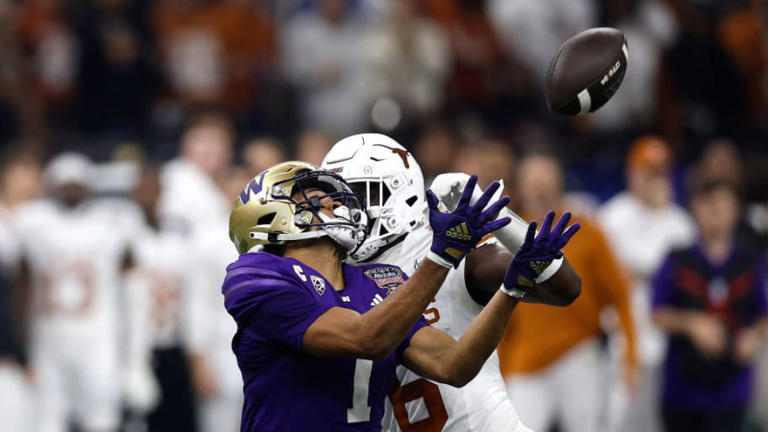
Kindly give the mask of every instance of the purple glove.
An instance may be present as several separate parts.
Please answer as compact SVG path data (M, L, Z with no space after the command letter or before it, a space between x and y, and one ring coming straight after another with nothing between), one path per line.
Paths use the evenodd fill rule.
M498 182L492 183L477 201L475 205L468 205L477 180L477 176L472 176L468 181L454 211L449 213L443 213L438 208L439 201L431 190L427 190L426 195L429 211L429 219L433 232L433 238L429 258L433 261L446 267L457 267L465 255L475 247L484 236L502 227L510 222L510 218L504 218L494 221L499 211L510 202L510 198L505 196L489 206L487 210L483 211L494 193L500 186Z
M554 211L549 211L544 218L542 229L536 237L535 233L537 224L535 221L529 224L524 243L514 257L506 272L503 284L505 293L514 297L522 298L529 289L535 285L535 279L550 265L553 260L561 258L563 254L561 250L575 233L580 229L580 224L575 223L566 230L565 229L571 217L571 212L564 212L553 229L552 224L555 215Z

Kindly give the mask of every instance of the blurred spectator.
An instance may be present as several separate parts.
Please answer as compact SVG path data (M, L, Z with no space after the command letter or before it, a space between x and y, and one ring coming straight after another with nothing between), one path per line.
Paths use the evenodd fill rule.
M185 280L193 269L188 258L188 240L179 233L161 224L157 207L161 191L158 168L148 165L131 195L143 212L145 224L140 236L132 240L132 255L134 264L126 279L127 289L131 291L131 295L145 297L137 303L144 305L143 310L133 311L144 317L142 330L148 336L147 348L159 393L153 398L151 388L138 389L133 403L146 417L148 431L183 430L193 432L197 430L196 408L187 353L188 325L195 317L187 316L190 293ZM142 374L145 367L139 359L132 367L134 373Z
M333 144L325 133L317 130L308 130L301 133L296 144L296 160L308 162L319 166Z
M202 0L183 1L175 0L162 0L155 5L153 13L153 27L159 39L165 72L171 88L182 101L193 104L220 104L239 112L249 108L259 98L266 94L270 84L274 83L274 69L276 61L276 39L275 28L271 18L265 9L264 1L224 0L211 2Z
M225 174L232 157L232 144L234 137L233 127L228 118L216 113L203 113L192 118L187 126L181 139L180 156L164 165L161 174L162 194L158 206L165 223L177 224L179 229L192 233L197 223L203 224L217 219L218 215L230 209L230 202L223 198L216 187L216 182Z
M304 127L321 130L334 136L344 136L358 132L366 126L368 106L367 70L363 48L363 41L366 30L361 21L349 7L350 0L318 0L316 10L309 10L290 20L283 36L283 66L288 79L299 92L299 101Z
M242 378L230 344L236 329L236 325L221 306L221 291L213 288L224 280L227 265L237 259L238 254L228 236L229 208L207 224L198 226L191 239L187 256L193 269L189 274L186 282L190 297L189 316L193 318L190 323L190 347L193 381L200 409L201 431L206 432L235 432L239 430L242 407ZM230 166L218 183L219 191L227 202L232 202L255 173L250 173L243 167Z
M38 198L43 194L43 180L40 162L32 153L20 152L7 152L3 155L2 168L0 172L0 214L9 214L14 212L19 205Z
M77 35L79 47L79 67L77 75L77 90L79 125L91 133L110 134L137 138L143 134L147 111L146 107L155 91L156 82L150 60L153 53L149 50L153 45L148 28L147 1L101 0L90 2L79 2L68 7Z
M414 150L415 157L420 163L424 176L425 184L430 184L436 175L452 171L458 156L459 148L450 131L446 125L438 123L434 123L426 127L417 141Z
M364 49L370 64L370 83L369 88L372 102L381 97L390 97L402 106L406 118L423 118L435 113L440 109L445 92L445 81L448 76L450 56L449 42L443 30L422 15L419 0L395 0L390 7L388 16L368 38Z
M717 39L717 9L723 6L718 2L678 2L678 22L681 28L680 38L665 52L663 64L665 69L657 94L660 122L665 136L673 137L676 141L682 138L693 139L704 139L723 134L738 137L749 129L750 119L746 93L746 83L733 62Z
M646 130L656 124L655 118L657 99L655 95L663 52L674 40L677 30L673 14L662 0L614 0L602 2L606 8L607 22L609 26L618 28L624 32L628 41L631 59L622 85L605 109L598 111L592 118L598 128L604 131Z
M18 14L18 30L21 44L29 60L36 91L48 104L55 106L66 106L66 102L74 96L79 65L80 47L76 32L67 21L64 12L67 0L34 0L20 3Z
M533 2L522 0L488 0L488 15L509 51L517 58L540 80L544 78L551 59L557 52L561 44L567 39L579 32L595 26L596 18L595 2L588 0L541 0Z
M462 148L459 152L453 171L468 173L478 173L478 185L484 188L492 182L501 179L505 182L504 193L511 196L515 190L516 156L512 148L506 143L499 140L485 140L476 145Z
M34 404L32 382L32 373L28 363L27 349L29 333L27 322L28 293L22 291L24 275L19 271L20 257L19 242L14 227L14 214L17 208L25 202L39 196L42 182L39 163L33 156L24 154L7 155L0 165L0 256L0 386L4 395L0 400L0 416L3 420L4 426L11 430L25 431L34 429Z
M1 0L0 5L0 65L0 147L18 138L34 136L39 137L44 136L46 131L42 119L41 102L33 88L33 84L29 77L29 71L28 62L24 53L24 43L20 33L19 7L15 2L8 0Z
M627 190L618 194L605 203L599 214L599 219L619 260L628 272L632 283L631 298L638 339L639 354L642 368L642 379L640 388L630 401L627 389L619 387L611 390L614 406L610 414L611 422L619 430L651 432L660 428L657 398L658 368L663 354L664 340L663 335L653 324L651 318L649 280L658 269L665 256L672 248L689 244L694 238L693 223L685 211L673 201L672 171L673 165L672 153L667 143L659 137L648 136L639 139L632 146L627 156L626 169ZM623 342L619 339L615 341L620 347Z
M698 244L670 253L653 282L654 321L670 334L668 351L664 361L664 377L662 389L663 417L666 429L670 431L694 430L701 431L741 430L744 426L747 406L754 392L753 363L768 335L768 321L763 258L737 241L736 230L740 209L738 193L729 182L705 180L693 186L689 203L699 231Z
M744 185L744 169L739 152L734 143L727 138L720 138L711 140L707 143L696 167L696 171L695 175L702 176L711 179L718 179L729 182L738 190L742 189Z
M118 335L122 314L119 298L120 276L129 264L128 250L130 241L139 234L140 216L135 208L124 202L101 200L90 197L87 185L91 165L88 159L77 153L65 153L56 157L46 168L46 182L52 197L27 204L17 212L15 225L21 245L22 268L29 272L31 287L25 287L33 297L31 351L38 389L38 421L40 430L64 430L72 421L84 431L116 430L119 421L121 388L119 371Z
M284 152L282 143L276 139L267 137L255 138L247 142L242 151L243 159L246 168L249 174L254 176L267 168L275 165L286 160L286 157Z
M604 366L599 339L602 333L599 314L607 307L616 307L621 321L622 331L628 342L624 355L628 385L633 384L636 362L633 322L629 302L629 287L605 237L595 224L580 217L575 217L583 227L564 250L571 264L581 277L583 287L580 297L567 308L559 309L530 304L520 304L515 312L499 349L500 363L510 396L523 422L533 430L545 431L558 422L563 432L601 431L601 419L605 409ZM519 164L517 189L522 211L521 216L527 219L539 218L550 209L562 210L563 178L558 162L550 155L527 155Z
M760 0L747 0L739 2L738 6L725 14L720 20L717 31L719 41L739 71L741 76L746 82L746 92L752 121L764 124L764 116L767 107L768 95L764 84L768 70L768 44L766 44L766 13L768 13L768 4Z

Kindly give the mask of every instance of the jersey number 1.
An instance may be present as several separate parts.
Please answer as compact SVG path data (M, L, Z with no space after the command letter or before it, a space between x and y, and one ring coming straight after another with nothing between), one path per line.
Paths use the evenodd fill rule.
M370 379L372 371L373 361L365 359L357 359L355 364L352 408L347 408L347 423L351 423L366 422L370 420L370 414L371 408L368 404L368 400L370 383Z

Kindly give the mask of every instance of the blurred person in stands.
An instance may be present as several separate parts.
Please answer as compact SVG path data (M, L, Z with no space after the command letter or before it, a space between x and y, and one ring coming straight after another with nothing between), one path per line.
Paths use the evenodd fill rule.
M65 1L56 0L52 1L31 1L18 3L18 12L15 19L19 46L23 48L21 52L30 66L31 75L25 80L31 84L30 93L44 103L49 113L66 117L66 111L73 108L72 102L76 95L77 77L80 66L80 44L77 33L65 15L67 5ZM55 116L51 115L49 120L57 122Z
M265 169L286 160L284 152L284 146L278 139L267 137L261 137L249 140L245 145L242 151L242 159L248 172L253 176L259 173Z
M164 0L152 4L152 26L159 43L161 58L168 82L178 98L183 102L194 106L198 104L223 103L226 108L239 113L259 103L258 98L269 92L277 59L277 44L275 27L263 1L250 2L239 0L206 1L200 0L184 1Z
M368 108L367 70L363 50L363 40L367 30L352 8L349 0L318 0L315 8L305 11L294 17L288 24L282 36L283 48L282 63L289 82L299 91L299 101L303 126L323 130L335 136L343 136L357 132L366 125Z
M200 410L200 428L202 432L235 432L240 430L240 416L243 404L242 379L230 344L238 328L221 305L221 291L213 288L224 280L227 265L237 260L238 255L228 237L228 227L229 211L219 215L218 219L198 228L189 243L187 256L193 269L187 277L186 286L189 292L189 317L193 318L189 324L189 344L194 385ZM229 166L226 174L218 184L220 193L229 201L240 194L243 187L255 174L249 169L237 166Z
M19 271L19 242L14 231L13 222L14 214L17 208L32 199L38 198L42 191L42 177L39 161L32 154L5 154L0 167L0 245L0 386L6 396L0 398L0 416L6 429L22 431L33 430L34 403L33 392L33 375L29 366L27 349L29 333L27 327L28 293L19 290L23 285L19 279L23 276Z
M414 153L415 158L419 161L424 175L425 184L431 184L434 177L440 174L453 171L453 165L457 159L456 154L459 150L459 146L453 138L450 130L446 125L439 123L434 123L425 127L415 146Z
M624 32L631 45L632 60L628 66L627 75L633 77L622 83L620 90L611 99L610 108L597 111L590 119L600 131L619 133L629 130L637 130L654 126L658 100L655 94L660 78L661 65L664 49L673 43L677 32L677 23L671 10L664 0L614 0L604 3L607 24Z
M506 47L516 58L521 59L534 76L544 77L553 54L557 52L563 41L583 30L593 27L596 22L596 4L588 0L542 0L534 2L523 0L489 0L487 8L488 16Z
M626 173L627 190L616 195L605 204L599 212L599 220L620 262L627 271L631 279L632 288L630 293L638 341L640 363L642 367L641 384L634 395L621 386L612 389L610 418L611 426L620 430L649 432L658 431L660 426L658 408L658 373L664 347L664 336L652 322L651 317L649 280L656 272L667 253L673 248L689 244L694 238L694 225L686 211L674 202L672 178L673 155L666 141L659 137L648 136L637 139L627 154ZM614 355L626 341L613 340Z
M739 151L734 142L727 138L721 137L709 141L706 145L702 154L699 159L696 169L700 174L721 179L730 183L740 190L744 185L744 168Z
M514 204L515 197L508 192L514 192L515 173L517 160L515 152L511 146L500 140L485 140L471 147L465 147L460 150L459 156L455 160L454 172L478 172L478 184L484 187L496 180L500 179L504 180L504 193L511 196Z
M727 2L705 1L677 1L668 3L674 9L680 30L679 35L671 46L664 52L662 78L656 92L659 124L662 135L679 140L683 137L687 140L704 139L723 134L736 137L742 136L751 129L752 116L750 110L747 81L740 72L735 61L727 53L718 37L718 21L723 11L728 8Z
M445 91L445 83L448 76L450 61L450 44L443 30L423 15L420 3L415 0L397 0L392 2L384 21L369 36L365 43L365 51L369 62L371 83L369 89L372 102L382 97L390 97L402 106L406 117L422 118L435 113L440 107Z
M605 405L604 356L600 341L603 332L600 320L601 311L613 306L618 312L622 332L628 341L623 357L628 385L634 385L636 369L634 326L629 301L629 286L605 236L596 224L576 215L574 220L581 224L581 231L563 250L583 282L581 295L567 308L557 309L539 305L520 304L512 317L503 340L499 347L500 363L511 399L523 422L533 430L544 431L558 423L563 432L601 430ZM563 188L562 171L557 160L549 154L533 154L522 158L518 168L517 195L520 201L522 218L534 218L552 209L558 210L562 208Z
M296 160L304 161L319 166L322 162L326 154L330 149L332 145L328 135L319 130L306 130L299 135L296 145Z
M143 385L134 404L145 417L148 431L182 430L191 432L197 430L196 408L187 353L188 325L195 317L185 315L188 310L185 304L189 302L189 286L186 282L187 275L194 269L188 259L189 240L183 234L164 224L159 213L158 204L161 191L158 168L150 165L144 168L140 179L132 193L132 197L142 210L144 226L139 236L133 240L132 251L134 265L126 276L126 294L136 298L132 318L137 320L135 332L142 331L141 340L143 346L135 346L130 370L144 373L146 367L151 364L152 383L143 376L138 376L136 385Z
M129 244L140 232L140 213L125 202L91 198L88 185L92 162L79 153L65 153L57 156L46 166L45 177L50 197L24 204L16 213L15 226L17 237L20 241L21 271L28 275L29 286L20 287L32 294L31 321L31 359L38 387L38 431L64 431L73 423L82 431L115 431L120 419L119 330L122 304L119 300L122 272L130 267Z
M191 233L195 228L195 224L218 220L219 215L228 211L231 205L220 193L216 184L220 177L224 175L232 157L232 143L234 139L234 129L228 118L220 114L210 112L197 115L190 120L181 138L180 155L163 166L161 173L162 194L158 206L165 223L179 224L178 229Z
M753 364L768 335L768 311L764 270L764 257L737 239L736 230L741 206L737 190L729 182L717 179L699 178L693 183L690 195L690 207L698 228L698 238L695 245L671 252L653 280L653 320L669 334L669 344L663 367L662 406L664 425L667 431L739 431L744 427L746 411L755 386Z
M515 79L517 74L515 69L509 67L509 57L505 51L500 37L491 22L485 1L461 0L425 1L425 8L442 26L449 38L451 62L448 80L448 91L451 107L459 111L472 110L480 110L493 107L509 83Z

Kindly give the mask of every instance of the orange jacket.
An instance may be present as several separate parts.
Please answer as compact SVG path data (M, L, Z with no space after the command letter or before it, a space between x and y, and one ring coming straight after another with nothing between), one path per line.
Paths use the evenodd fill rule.
M571 265L580 276L582 281L581 295L570 306L562 307L521 303L512 315L509 326L499 347L500 364L503 375L535 372L545 368L582 342L601 333L600 313L605 307L613 305L617 311L627 342L626 363L633 368L636 364L635 332L631 314L629 295L630 286L613 254L603 233L595 224L582 218L574 218L583 226L563 250Z

